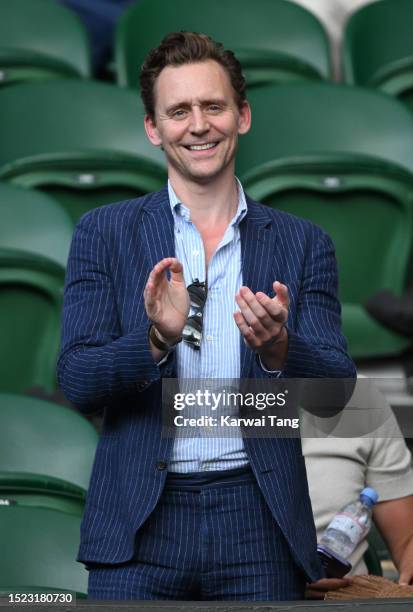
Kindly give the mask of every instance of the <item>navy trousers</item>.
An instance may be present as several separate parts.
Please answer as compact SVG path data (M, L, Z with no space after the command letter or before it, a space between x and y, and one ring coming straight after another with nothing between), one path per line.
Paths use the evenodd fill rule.
M266 503L251 471L246 469L217 474L217 479L209 476L206 483L193 478L189 481L179 476L168 476L167 485L156 508L137 533L134 559L123 565L94 565L89 568L88 598L94 600L205 600L282 601L303 599L306 579L302 570L295 564L286 541Z

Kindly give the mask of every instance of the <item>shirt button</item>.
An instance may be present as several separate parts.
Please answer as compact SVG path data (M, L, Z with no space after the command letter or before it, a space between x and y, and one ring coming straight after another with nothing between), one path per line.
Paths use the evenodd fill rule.
M199 256L200 253L199 250L193 250L192 254L196 257Z
M166 469L167 467L167 462L164 460L158 460L156 463L156 469L160 471L162 471Z
M211 335L207 335L206 337L207 341L212 342L213 340L213 336Z

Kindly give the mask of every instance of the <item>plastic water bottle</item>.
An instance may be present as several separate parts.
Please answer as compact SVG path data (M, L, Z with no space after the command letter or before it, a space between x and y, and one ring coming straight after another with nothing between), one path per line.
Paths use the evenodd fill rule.
M371 527L372 521L372 509L378 499L378 494L373 488L364 488L361 492L358 500L351 502L336 514L324 532L322 536L318 547L318 551L323 560L325 569L330 571L328 573L335 576L343 575L351 569L351 565L347 560L357 546L367 535Z

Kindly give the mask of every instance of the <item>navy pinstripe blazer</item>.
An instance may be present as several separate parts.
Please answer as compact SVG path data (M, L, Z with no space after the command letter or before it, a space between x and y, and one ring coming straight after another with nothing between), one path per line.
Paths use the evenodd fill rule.
M85 413L104 409L104 426L95 459L82 526L79 560L115 564L129 560L133 554L135 533L159 500L167 473L166 466L174 440L161 437L161 378L174 376L176 369L173 355L160 369L154 362L148 343L149 322L144 307L143 292L150 270L161 258L174 256L173 220L166 189L144 197L92 210L79 221L73 239L68 264L63 313L61 351L58 364L58 380L67 397ZM291 298L288 324L289 350L282 377L351 377L355 375L354 365L346 353L346 343L340 331L340 307L336 297L338 279L332 242L317 226L247 199L248 213L240 225L243 283L255 291L272 292L272 281L279 280L288 286ZM320 577L320 566L315 550L315 533L300 439L245 438L245 447L263 495L289 543L294 557L312 581ZM252 351L241 341L241 378L258 378L268 376L260 368Z

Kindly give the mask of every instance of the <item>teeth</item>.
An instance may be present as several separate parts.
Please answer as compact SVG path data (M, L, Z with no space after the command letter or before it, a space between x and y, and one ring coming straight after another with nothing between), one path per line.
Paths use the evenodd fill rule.
M210 144L198 145L190 145L188 149L196 151L201 150L206 150L214 147L215 145L216 147L216 143L208 143Z

